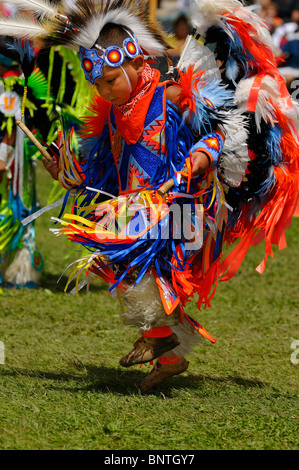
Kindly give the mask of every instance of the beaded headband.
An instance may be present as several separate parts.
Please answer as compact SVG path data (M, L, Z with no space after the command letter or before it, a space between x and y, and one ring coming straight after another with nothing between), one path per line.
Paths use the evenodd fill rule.
M85 78L93 84L98 78L102 77L104 64L110 67L121 67L126 57L130 59L134 59L138 55L142 53L135 35L131 36L123 40L122 47L116 46L110 46L105 49L96 44L94 48L88 49L80 46L79 51L80 62L85 74Z

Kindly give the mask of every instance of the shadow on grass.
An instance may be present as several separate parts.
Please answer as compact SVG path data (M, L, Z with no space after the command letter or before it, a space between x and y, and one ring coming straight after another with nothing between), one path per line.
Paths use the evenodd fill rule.
M69 277L65 275L60 276L59 274L55 274L43 272L41 280L39 284L39 288L48 289L54 293L59 292L63 292L67 284ZM89 290L94 292L107 290L107 284L105 284L101 281L92 281L90 285ZM69 286L67 291L70 292L75 285L75 281L72 281ZM83 293L87 291L85 286L79 293Z
M82 375L60 371L56 372L48 371L20 369L16 368L9 370L1 370L0 375L5 376L18 377L20 376L60 382L60 387L50 383L48 387L57 391L61 390L73 392L84 391L91 391L105 393L117 393L123 395L131 395L139 391L138 384L148 375L148 371L144 372L139 369L115 369L110 367L79 363L73 363L74 367L82 372ZM234 384L246 388L263 388L267 385L257 380L249 380L239 376L214 377L205 375L193 375L176 376L169 378L163 382L163 393L169 397L173 388L190 389L196 389L208 383L215 384ZM161 394L162 390L162 384L148 394L154 395Z

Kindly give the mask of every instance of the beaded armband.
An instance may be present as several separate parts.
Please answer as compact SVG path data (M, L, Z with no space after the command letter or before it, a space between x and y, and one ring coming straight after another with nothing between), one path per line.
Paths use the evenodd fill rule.
M206 153L210 160L210 168L216 168L219 157L222 153L224 141L222 135L217 132L213 132L206 135L198 142L192 147L191 152L200 151Z

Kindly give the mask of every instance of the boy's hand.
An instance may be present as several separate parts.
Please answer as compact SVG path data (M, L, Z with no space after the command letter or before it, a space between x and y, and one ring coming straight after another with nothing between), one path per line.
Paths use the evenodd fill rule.
M192 172L193 176L199 176L197 175L203 174L207 171L211 164L210 159L206 153L200 151L196 151L191 154L192 156Z
M47 161L47 160L44 156L42 160L45 168L51 175L53 179L58 180L58 175L61 169L57 161L55 160L51 161Z

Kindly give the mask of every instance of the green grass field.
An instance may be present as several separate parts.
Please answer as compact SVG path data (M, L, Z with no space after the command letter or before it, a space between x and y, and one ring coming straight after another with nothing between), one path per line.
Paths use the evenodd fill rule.
M5 344L5 364L0 364L0 449L45 449L158 450L250 450L257 449L298 450L298 378L299 366L290 356L297 357L291 346L293 341L299 340L298 317L299 301L298 288L299 270L298 266L299 220L294 219L292 226L287 233L288 248L269 260L264 275L259 275L254 269L263 257L263 247L252 250L233 280L219 285L211 307L200 312L191 303L187 310L218 340L214 345L207 342L198 345L189 357L190 368L180 376L171 378L149 395L142 395L138 389L138 384L150 370L150 366L136 366L127 370L120 367L117 360L129 351L137 337L136 331L122 325L118 301L107 295L107 287L103 284L93 282L88 293L85 289L77 297L63 291L68 272L56 283L67 265L76 258L76 253L70 254L63 239L54 237L48 230L52 225L49 216L58 216L58 211L54 210L40 217L36 224L37 241L44 258L45 264L41 286L36 290L3 290L0 299L0 340ZM51 182L38 163L38 192L41 205L45 205Z

